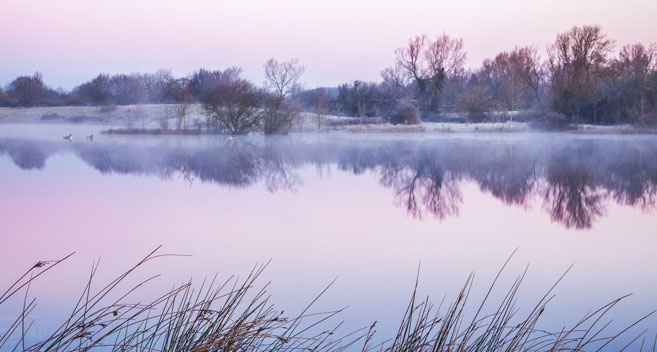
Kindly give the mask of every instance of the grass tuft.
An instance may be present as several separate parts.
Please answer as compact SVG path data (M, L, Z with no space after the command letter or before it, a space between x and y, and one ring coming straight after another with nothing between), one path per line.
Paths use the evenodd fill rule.
M232 278L219 282L216 277L204 281L198 289L189 282L175 287L149 302L131 301L135 291L156 277L152 276L125 290L119 290L120 285L138 268L155 259L172 255L159 253L160 246L123 273L97 290L91 289L100 263L94 264L86 284L70 315L47 337L28 345L26 337L34 322L27 322L35 307L35 300L28 299L30 285L36 279L73 255L56 260L39 261L22 275L0 295L0 306L25 289L21 314L6 327L0 328L0 350L47 351L215 351L344 351L348 350L398 352L425 351L445 352L506 351L601 351L642 323L652 312L617 332L607 333L610 322L603 323L610 310L629 295L621 297L586 315L571 328L555 332L542 331L537 325L554 296L552 292L570 269L562 275L526 316L518 317L517 295L526 274L527 268L507 290L503 298L489 309L491 294L513 255L508 258L494 279L483 300L473 307L468 303L474 280L474 274L469 275L454 302L446 304L444 300L436 307L429 298L418 298L419 270L409 303L394 337L376 343L376 321L369 327L341 336L337 333L341 323L325 328L342 310L320 313L311 313L312 306L334 283L330 284L298 315L289 318L271 304L266 285L256 289L256 282L269 264L256 265L245 279ZM640 350L656 351L657 339L645 341L645 330L631 337L623 350L640 346ZM471 308L476 308L472 318L465 314Z

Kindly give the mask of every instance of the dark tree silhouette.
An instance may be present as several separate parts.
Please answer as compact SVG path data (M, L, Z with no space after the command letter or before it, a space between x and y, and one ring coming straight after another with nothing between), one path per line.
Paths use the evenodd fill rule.
M245 134L251 131L262 123L264 113L260 106L263 95L254 85L247 81L242 79L231 79L233 80L219 82L214 86L206 91L202 101L203 107L209 116L208 127L220 131L225 131L231 134Z

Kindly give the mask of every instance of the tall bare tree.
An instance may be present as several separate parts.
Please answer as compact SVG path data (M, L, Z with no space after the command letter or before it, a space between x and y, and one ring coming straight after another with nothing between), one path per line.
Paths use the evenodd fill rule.
M293 93L299 89L299 80L305 71L305 67L301 65L298 59L293 59L286 61L278 61L272 57L264 64L265 72L265 87L272 91L277 96L281 98L286 97Z
M186 128L185 124L189 113L189 109L193 101L191 81L189 78L182 78L178 80L179 90L177 104L175 110L176 123L176 127L178 130Z
M423 53L426 51L426 44L428 40L426 34L423 34L409 39L407 46L399 48L395 51L396 56L395 61L395 65L409 77L415 81L420 91L426 90L426 81L428 77L428 68L424 59Z
M492 60L488 59L484 61L482 69L478 73L487 84L490 92L497 108L504 113L507 111L515 111L520 108L522 103L526 101L527 96L533 94L543 112L542 104L540 100L539 88L542 80L542 72L539 59L534 48L528 47L523 48L516 48L509 52L503 52L499 54ZM513 113L509 116L512 120Z
M381 71L381 77L383 80L383 85L388 89L396 91L402 93L408 93L407 88L409 81L408 76L402 68L398 66L392 66L394 67L389 67Z
M317 88L316 91L315 119L317 127L318 132L326 117L330 100L330 96L327 91L323 88Z
M265 72L265 87L269 90L270 96L266 101L266 112L264 116L264 130L265 134L287 133L298 119L300 115L300 110L299 105L290 100L290 95L298 91L300 86L299 81L306 68L296 59L292 59L288 61L278 61L273 58L267 61L264 66Z
M434 40L429 42L427 49L424 54L430 69L430 73L435 77L438 75L442 75L446 77L451 76L462 70L466 58L466 54L463 48L463 42L462 38L452 38L443 33Z
M427 35L423 34L409 39L407 46L395 50L396 57L395 62L396 69L402 72L417 85L416 99L420 100L428 111L438 112L440 95L446 79L462 71L466 56L461 38L453 38L444 33L433 40L429 39ZM391 79L396 77L393 70L386 70L386 75Z
M651 85L651 79L657 69L657 45L654 44L647 46L640 44L627 45L622 48L617 59L612 62L613 68L617 75L620 82L619 86L624 112L631 122L635 122L636 118L648 112L650 101L657 98L657 93Z
M534 47L515 48L515 51L519 68L519 76L526 86L533 92L542 114L545 115L546 112L541 97L540 88L545 79L545 70L538 53L537 49Z
M583 117L583 108L591 107L593 123L597 123L597 104L595 90L599 88L604 66L615 43L603 34L601 26L593 25L592 26L574 27L569 31L558 35L554 43L549 48L549 67L551 78L551 104L553 109L568 116Z

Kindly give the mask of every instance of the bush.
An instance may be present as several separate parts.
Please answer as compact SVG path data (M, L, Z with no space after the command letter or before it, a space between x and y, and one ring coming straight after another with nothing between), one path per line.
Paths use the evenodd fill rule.
M48 113L50 114L45 114L41 116L41 120L44 121L60 120L64 118L64 117L56 113Z
M118 108L117 106L112 104L113 105L106 105L102 106L98 109L99 113L105 114L110 113L111 113L117 110Z
M390 119L390 123L395 124L417 125L421 124L419 117L417 108L410 104L406 103L401 103L396 107L394 112Z
M469 120L473 122L483 122L489 120L489 112L491 108L491 98L489 90L484 86L475 82L474 83L466 87L460 96L457 103L460 110L465 111Z
M263 118L264 134L287 134L299 119L301 109L299 103L283 97L278 97L271 95L265 95L263 99L265 112Z
M560 113L554 112L549 112L542 117L544 118L534 121L532 124L533 127L541 130L550 131L560 131L572 129L569 119L564 115Z
M657 125L657 111L655 111L650 113L644 114L642 115L637 118L637 125L644 127L656 127Z

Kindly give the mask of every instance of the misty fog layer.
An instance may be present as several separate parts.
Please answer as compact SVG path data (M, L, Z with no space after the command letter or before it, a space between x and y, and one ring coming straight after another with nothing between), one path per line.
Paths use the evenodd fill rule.
M49 158L58 153L72 153L103 174L147 175L167 179L180 175L192 185L196 182L210 183L222 187L240 189L263 183L270 192L284 192L302 188L304 181L300 171L306 167L316 168L318 173L334 168L354 175L369 173L376 175L380 185L394 194L394 204L414 218L433 217L440 219L457 216L463 201L461 189L464 182L476 182L481 192L490 194L505 205L524 207L539 204L552 220L568 228L583 229L591 228L605 213L610 204L634 207L650 212L654 211L657 186L657 139L649 137L632 139L611 137L583 138L534 134L508 138L490 137L486 138L400 139L356 139L347 137L305 138L298 136L262 138L240 138L228 141L212 138L196 143L173 137L149 143L65 143L13 138L0 138L0 156L7 155L20 169L35 170L45 169Z

